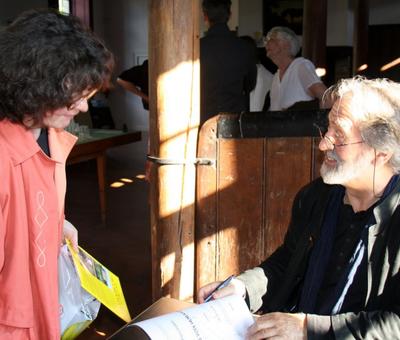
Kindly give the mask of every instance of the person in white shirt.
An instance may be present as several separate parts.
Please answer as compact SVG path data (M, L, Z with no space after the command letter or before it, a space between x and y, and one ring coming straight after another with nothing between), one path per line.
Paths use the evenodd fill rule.
M270 91L273 78L272 73L265 68L261 63L257 63L257 77L256 86L250 93L250 112L262 111L264 106L265 99L268 92Z
M264 106L266 95L270 91L273 77L273 74L264 67L261 63L258 56L258 50L257 45L255 41L251 36L246 35L239 37L243 40L249 43L254 52L254 57L256 62L257 72L256 87L249 93L249 111L252 112L262 111Z
M296 57L300 49L300 43L296 34L290 28L278 26L271 29L268 33L266 37L265 45L267 57L279 68L273 78L270 94L271 101L270 110L274 111L279 110L285 110L290 108L295 104L301 102L311 102L318 99L320 108L325 108L330 106L328 102L323 102L322 98L326 88L316 73L315 68L312 62L302 57Z

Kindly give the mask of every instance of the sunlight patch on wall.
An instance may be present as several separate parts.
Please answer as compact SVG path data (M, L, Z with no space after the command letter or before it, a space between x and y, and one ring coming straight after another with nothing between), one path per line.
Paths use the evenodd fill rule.
M160 143L171 143L175 145L179 145L184 148L187 136L188 130L198 127L198 123L188 126L187 121L180 118L187 116L187 111L190 107L195 112L199 107L199 103L195 102L196 98L192 95L200 90L193 87L198 87L196 81L198 77L194 74L200 68L196 65L200 62L185 61L180 63L170 70L160 75L157 82L159 107L173 115L163 122L164 126L163 130L168 131L169 135L164 135L160 136ZM182 140L183 144L178 143ZM197 108L193 108L193 106L198 106ZM174 154L173 150L170 152Z
M195 263L194 255L195 251L193 242L192 242L184 247L182 253L182 258L184 262L182 265L182 270L180 278L180 286L179 299L186 301L192 301L193 297L193 290L194 280L192 270L192 266L191 264Z
M161 260L161 267L160 265L161 271L162 285L164 286L165 285L173 279L175 270L175 253L171 253L169 254L164 256Z

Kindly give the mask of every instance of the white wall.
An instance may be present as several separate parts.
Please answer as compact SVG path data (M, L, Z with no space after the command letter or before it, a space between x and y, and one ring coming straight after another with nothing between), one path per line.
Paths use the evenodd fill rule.
M354 14L353 1L345 0L328 0L327 40L327 46L352 46L353 32L353 18ZM369 12L369 25L398 24L400 23L400 0L369 0L370 11Z
M93 0L94 22L94 31L104 39L109 49L114 53L116 60L116 65L114 75L114 80L120 72L135 65L138 58L142 59L148 55L148 0L116 0L112 1L106 0ZM114 82L115 86L109 97L109 102L114 120L117 128L121 128L125 123L129 129L136 130L148 130L148 112L143 109L140 98L124 90Z
M262 0L241 0L239 4L239 11L240 15L239 18L239 27L238 32L239 36L246 35L253 37L256 41L260 39L262 35L263 30L262 19Z
M231 14L230 18L228 22L228 25L232 31L238 29L239 23L239 6L240 0L231 0L232 4L231 5Z

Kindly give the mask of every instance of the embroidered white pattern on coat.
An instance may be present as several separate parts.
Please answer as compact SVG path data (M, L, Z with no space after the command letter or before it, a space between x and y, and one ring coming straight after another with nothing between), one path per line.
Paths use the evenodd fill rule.
M46 240L42 238L42 234L44 230L44 226L48 219L47 212L43 209L45 200L43 191L38 191L36 195L37 211L35 215L35 221L39 228L39 232L35 239L35 244L39 252L38 257L37 255L36 261L39 267L45 266L46 262L46 253L45 255L46 247Z

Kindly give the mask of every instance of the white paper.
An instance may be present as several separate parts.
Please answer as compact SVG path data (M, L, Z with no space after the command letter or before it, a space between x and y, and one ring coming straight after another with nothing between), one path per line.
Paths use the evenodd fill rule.
M235 295L231 295L226 297L201 304L186 309L132 324L132 326L138 326L143 329L152 340L227 340L244 340L248 327L252 325L254 321L253 317L243 299Z

